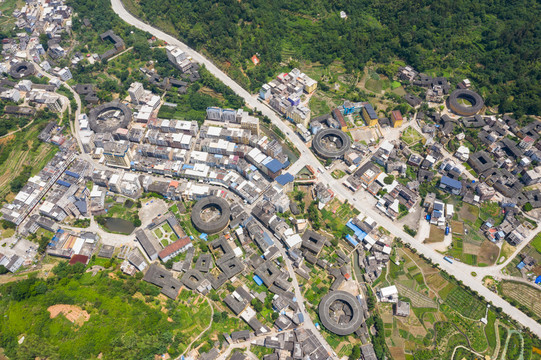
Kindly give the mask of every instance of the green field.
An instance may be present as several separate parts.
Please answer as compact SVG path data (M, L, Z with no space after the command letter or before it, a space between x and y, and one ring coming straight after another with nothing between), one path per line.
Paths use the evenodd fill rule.
M383 320L386 344L391 352L391 358L420 359L450 359L456 346L462 345L478 353L492 357L496 348L500 348L500 357L505 342L500 346L500 340L496 333L497 323L505 322L511 329L515 328L490 307L488 310L486 326L479 321L487 312L486 303L443 273L426 262L416 254L405 248L397 248L397 256L402 262L398 265L389 263L388 281L381 282L377 286L397 285L400 299L410 303L411 311L408 318L392 316L392 305L379 303L378 308ZM424 296L438 303L429 309L425 303L419 303ZM468 352L461 352L460 355L470 359ZM462 360L462 356L457 358L456 353L453 359Z
M21 131L12 136L0 139L0 202L3 200L11 200L11 196L19 190L26 182L29 177L38 173L54 155L58 149L56 146L39 141L37 137L50 118L56 118L56 115L48 113L44 119L38 119L30 126L23 131ZM14 187L14 182L19 183Z
M477 320L485 316L485 310L486 306L479 301L472 297L472 295L467 291L459 287L455 287L449 294L446 299L446 303L452 308L462 315L468 318L472 319Z
M97 359L99 354L103 359L134 359L153 358L155 354L165 354L169 347L172 355L179 354L185 347L189 340L199 334L210 322L210 306L197 297L189 294L188 299L173 301L155 297L160 293L157 287L133 278L115 280L102 271L93 277L90 273L83 274L84 266L79 265L70 267L63 263L52 271L58 275L46 281L35 279L31 279L5 285L1 289L3 296L0 300L0 312L5 315L0 318L0 326L2 333L0 345L11 359L28 359L38 357L56 359ZM88 321L74 325L61 314L52 320L46 308L55 304L70 304L78 306L90 315ZM24 334L25 340L20 345L18 341Z
M541 232L539 233L538 233L530 243L530 245L534 247L540 254L541 252Z
M425 138L416 130L410 126L404 130L402 135L401 138L404 142L410 146L417 143Z

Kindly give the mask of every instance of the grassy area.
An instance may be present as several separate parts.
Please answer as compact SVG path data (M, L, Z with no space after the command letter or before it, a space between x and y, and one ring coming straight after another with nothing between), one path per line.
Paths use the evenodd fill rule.
M468 318L476 320L484 316L485 312L485 306L481 302L477 300L472 298L471 294L467 291L460 287L455 287L449 294L445 302L452 308L462 315Z
M346 227L345 225L349 219L358 215L359 211L347 203L342 203L337 199L333 199L320 211L323 222L321 227L332 233L336 239L340 239L344 237L346 233L350 233L351 230Z
M500 260L497 261L499 262L503 262L506 260L515 252L516 248L516 247L513 246L506 242L503 242L500 255Z
M401 138L406 144L410 146L417 143L425 138L416 130L410 126L406 128L402 134Z
M20 8L24 5L24 1L20 0L5 0L0 3L0 10L3 16L0 19L0 29L4 31L11 30L14 24L15 24L16 18L12 16L13 10Z
M153 232L155 236L159 239L162 238L163 234L161 230L160 229L159 227L157 230L156 228Z
M483 221L492 220L494 226L500 225L504 218L504 216L501 206L496 202L484 202L480 208L480 212L479 216Z
M0 340L0 344L10 358L37 358L88 359L102 357L106 359L150 358L157 354L164 354L169 350L172 356L178 355L192 339L199 334L210 323L210 308L206 301L190 292L186 300L181 299L176 301L168 300L161 296L157 287L133 278L126 279L123 275L108 276L108 272L102 272L93 277L90 273L84 273L84 266L69 267L64 263L53 270L59 278L54 281L45 282L37 279L24 280L17 283L3 286L1 290L4 296L0 300L0 310L5 316L0 317L0 325L3 335ZM72 304L87 312L90 316L86 322L72 324L63 314L51 319L47 308L54 304ZM26 338L21 345L17 341L23 334ZM30 288L39 290L30 292Z
M530 245L534 247L540 254L541 252L541 232L534 237L530 243Z
M501 286L501 294L514 306L518 308L522 311L538 320L541 319L541 303L538 301L541 296L541 290L533 286L521 283L510 281L502 281Z
M434 225L430 225L430 232L429 236L425 241L425 243L431 243L442 242L444 239L445 234L445 230L438 227Z
M339 179L345 176L347 174L343 171L338 169L336 170L334 170L331 174L332 177L336 179Z
M114 201L107 209L107 217L120 218L128 221L133 222L137 219L139 219L138 212L139 208L131 206L131 208L125 205L125 203L131 200L127 200L121 203Z

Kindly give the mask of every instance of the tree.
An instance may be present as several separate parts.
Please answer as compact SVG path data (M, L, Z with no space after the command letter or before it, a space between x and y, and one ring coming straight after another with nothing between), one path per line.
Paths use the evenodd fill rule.
M320 214L316 204L318 203L315 201L310 204L310 205L308 209L308 219L311 221L313 229L317 231L318 230L320 229L321 225Z
M253 300L252 298L251 304L256 312L261 312L263 309L263 304L259 300L254 298Z
M533 208L532 204L530 202L526 202L528 203L524 204L523 209L524 211L528 212L532 210Z
M354 346L351 353L349 357L349 360L357 360L359 359L361 354L360 347L358 346Z
M301 191L296 191L294 197L294 199L298 202L302 202L305 196L305 193Z
M48 37L46 33L41 33L39 37L40 44L42 45L44 50L47 51L48 49Z
M395 179L396 178L392 175L388 175L388 176L384 178L384 183L388 185L392 184Z

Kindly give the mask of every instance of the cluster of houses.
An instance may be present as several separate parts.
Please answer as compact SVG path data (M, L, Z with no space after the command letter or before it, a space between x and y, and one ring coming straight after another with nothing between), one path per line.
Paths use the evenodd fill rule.
M62 220L69 214L77 214L86 213L86 208L83 204L86 200L88 191L82 181L88 169L88 163L76 160L76 153L68 151L59 151L37 175L30 177L26 185L21 189L12 202L5 204L2 208L2 218L17 225L22 225L22 229L27 229L29 234L36 231L41 222L29 220L28 216L35 206L48 194L46 199L39 208L39 216L58 221Z
M85 182L86 177L91 170L91 166L87 162L76 159L76 153L62 148L38 174L31 177L11 202L4 204L1 210L3 219L13 223L18 226L18 231L23 237L36 233L40 228L56 234L49 244L49 250L52 255L71 258L75 255L90 256L94 248L96 238L91 234L77 235L70 233L65 233L60 229L58 224L68 218L79 218L89 216L90 194Z
M424 122L423 132L437 134L443 138L441 142L431 142L424 146L421 153L414 152L402 141L383 141L372 155L371 160L354 169L354 173L348 176L344 184L354 191L364 188L378 199L377 208L392 219L396 219L400 214L410 210L419 200L419 188L421 184L432 181L438 175L437 186L442 190L451 194L462 197L465 202L476 205L486 201L498 201L505 210L506 221L498 226L488 223L483 231L489 240L498 241L504 238L513 244L520 243L527 235L526 225L522 225L514 218L520 208L527 204L535 210L541 206L541 191L530 187L541 182L541 168L539 164L541 144L538 140L541 129L541 121L533 120L522 126L514 119L506 115L502 117L477 115L456 120L447 115L432 114L430 119L421 113L417 119ZM425 207L430 207L431 223L445 227L446 221L453 213L442 211L445 204L425 199ZM444 149L444 144L453 139L459 142L453 157ZM467 163L467 167L473 169L477 176L465 172L463 163ZM480 146L483 150L473 151L468 143ZM396 177L388 182L390 174ZM472 136L471 130L476 132L478 136ZM416 179L412 179L411 175L416 175Z
M406 66L402 67L399 67L398 72L396 75L399 80L420 87L425 88L426 90L425 100L428 102L433 102L440 103L444 101L444 96L449 94L451 87L446 77L432 77L417 71L410 66ZM421 104L422 100L418 97L411 94L407 94L403 97L412 107L416 107ZM467 79L460 84L461 88L469 88L471 84L469 80Z
M21 79L17 82L6 79L0 80L0 99L9 102L19 104L25 102L35 107L21 106L14 106L9 113L20 116L29 116L35 113L35 108L47 108L54 112L61 112L64 106L64 99L54 92L60 87L61 83L53 80L47 85L34 83L29 79L24 78L34 75L33 65L24 61L16 59L12 59L0 64L0 71L5 72L14 72L23 67L30 68L32 70L20 73Z
M100 163L113 167L173 177L181 177L226 186L241 196L248 202L253 203L269 185L271 180L283 178L283 169L289 165L288 157L279 141L260 134L259 127L259 120L241 109L237 110L209 107L207 111L208 122L199 129L197 122L193 121L160 119L152 117L143 119L144 123L127 121L128 127L116 129L112 132L94 132L91 128L91 122L83 113L79 120L83 147ZM130 93L133 103L141 104L143 98L152 99L154 96L147 93L140 84L134 83L130 88ZM130 193L124 194L132 197L137 191Z
M19 103L23 101L37 108L47 108L55 112L60 112L64 106L62 97L54 92L60 87L62 82L73 78L69 68L65 67L52 66L46 58L58 59L66 55L65 51L60 45L62 33L71 29L71 8L65 5L65 1L53 1L34 0L26 2L22 8L14 11L13 16L17 18L16 27L24 31L11 38L2 39L2 54L3 60L0 64L0 73L8 75L15 81L6 78L2 79L0 85L0 99L14 103ZM48 84L34 83L29 77L41 77L34 64L39 64L42 69L58 77L51 79ZM10 114L21 116L29 116L31 108L26 106L12 107ZM48 39L45 47L40 41L40 34L46 34Z
M48 38L47 51L51 55L59 55L64 56L65 52L59 44L62 39L60 34L71 31L72 22L71 19L72 9L66 5L64 0L30 0L25 2L24 6L20 9L15 10L12 15L17 19L15 24L18 29L24 30L33 38L37 39L40 34L46 34ZM46 53L46 49L37 40L32 45L28 38L19 43L19 51L26 51L28 50L33 59L38 58ZM35 60L39 63L41 61ZM9 43L10 41L4 43Z
M303 94L311 94L317 89L317 82L296 68L287 73L280 73L277 78L268 83L263 85L259 93L259 98L263 101L268 102L270 106L289 120L293 122L302 124L306 127L309 123L311 115L310 109L306 106L302 100Z

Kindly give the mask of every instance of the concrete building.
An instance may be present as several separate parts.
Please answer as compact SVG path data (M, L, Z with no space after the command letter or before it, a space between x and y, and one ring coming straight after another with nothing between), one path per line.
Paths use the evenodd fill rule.
M104 142L103 151L103 155L108 166L124 168L129 169L131 165L132 158L128 140L121 140L119 141L112 141Z
M69 80L73 78L71 71L66 67L63 68L57 72L58 77L64 82Z
M186 236L165 247L158 255L163 262L167 262L168 260L173 258L179 254L187 250L191 247L194 247L189 237Z
M401 113L399 110L395 110L391 112L391 121L393 128L401 127L403 123L403 118Z
M371 104L367 104L363 107L362 114L363 118L368 126L373 126L377 125L378 121L378 118L376 113Z
M131 100L131 102L138 105L140 100L144 94L144 89L142 83L136 82L135 82L131 84L129 89L128 90Z

